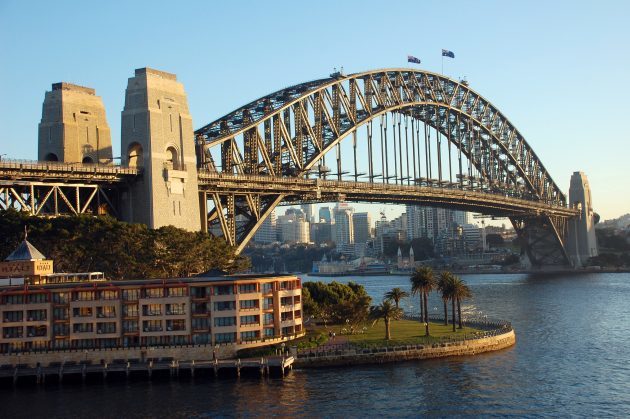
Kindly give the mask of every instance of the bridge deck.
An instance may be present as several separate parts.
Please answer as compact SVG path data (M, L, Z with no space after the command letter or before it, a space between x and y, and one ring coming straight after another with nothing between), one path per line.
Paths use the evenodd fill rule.
M41 181L46 180L48 184L53 178L62 181L97 182L119 182L127 178L132 178L141 174L142 170L139 168L131 168L114 165L103 165L76 163L50 162L27 161L11 160L0 161L0 179L10 180Z
M339 200L366 202L391 202L403 204L417 204L457 206L464 209L506 216L527 214L531 215L542 214L570 217L578 214L577 210L570 208L548 204L544 202L512 197L502 193L461 188L460 184L446 182L433 186L428 186L344 181L247 175L227 175L209 172L199 172L199 188L206 191L235 193L286 194L284 201L300 200L325 202Z

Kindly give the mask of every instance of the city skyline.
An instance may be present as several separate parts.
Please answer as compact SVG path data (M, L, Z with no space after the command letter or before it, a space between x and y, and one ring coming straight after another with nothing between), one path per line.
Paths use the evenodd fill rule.
M613 121L621 119L628 86L617 82L629 67L628 57L619 53L630 36L622 20L630 7L622 2L607 2L607 7L561 2L550 4L539 2L523 5L488 2L472 6L464 2L457 3L458 15L451 15L450 32L437 31L439 24L440 4L435 1L422 6L401 1L390 17L402 24L389 26L389 33L362 33L360 38L342 24L334 31L325 25L307 34L292 31L289 37L283 28L265 27L267 39L284 39L258 49L254 28L271 16L293 23L308 17L322 21L327 7L313 7L305 12L292 11L284 1L266 5L251 3L249 16L240 16L233 5L210 6L195 2L183 4L168 14L141 2L125 5L126 14L120 13L122 2L95 6L92 19L82 19L71 1L57 4L38 3L36 14L17 1L0 4L3 58L0 73L7 82L0 112L5 133L0 151L1 158L36 159L37 131L43 98L53 83L64 81L92 87L103 99L111 131L114 156L120 156L120 113L123 109L125 84L135 68L149 66L177 73L189 97L194 129L200 127L241 105L287 85L323 77L343 65L346 73L385 67L411 67L441 72L442 47L454 52L456 59L444 58L444 74L456 79L466 77L472 88L497 105L527 139L563 191L568 194L570 175L577 170L585 172L592 186L595 209L605 220L630 212L630 197L619 193L624 164L622 151L626 138L615 129ZM354 16L368 27L376 27L381 16L376 9L349 2L337 6L341 15ZM214 17L212 26L189 25L191 17L203 14ZM93 25L115 23L122 29L117 34L94 31ZM488 25L476 26L477 36L469 37L471 19L487 19ZM166 24L173 36L148 36ZM421 59L422 65L408 64L406 58L409 53ZM493 40L481 49L478 39ZM373 216L385 204L371 208ZM50 22L63 22L50 31ZM387 204L396 214L404 210ZM147 19L132 19L142 12ZM338 39L353 39L351 45ZM431 33L440 33L440 37L425 36ZM403 40L392 45L391 38ZM326 54L317 53L326 47Z

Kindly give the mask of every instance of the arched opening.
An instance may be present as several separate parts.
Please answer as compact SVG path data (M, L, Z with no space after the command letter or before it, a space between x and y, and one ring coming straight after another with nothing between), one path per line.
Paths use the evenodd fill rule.
M127 155L128 167L143 167L143 150L141 145L137 143L131 143L128 149Z
M60 161L59 160L56 154L52 153L48 153L44 158L45 161L49 161L54 162Z
M85 164L93 164L94 162L91 156L86 156L82 159L82 163Z
M166 151L167 156L167 160L166 161L168 166L175 170L179 170L180 169L179 158L178 152L176 148L172 146L169 146Z

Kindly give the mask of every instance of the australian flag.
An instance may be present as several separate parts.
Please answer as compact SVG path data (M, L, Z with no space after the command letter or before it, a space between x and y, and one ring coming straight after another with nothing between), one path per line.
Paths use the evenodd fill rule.
M408 55L408 62L412 63L421 64L421 60L420 59L410 55Z
M442 49L442 56L453 58L455 58L455 56L453 52L448 50Z

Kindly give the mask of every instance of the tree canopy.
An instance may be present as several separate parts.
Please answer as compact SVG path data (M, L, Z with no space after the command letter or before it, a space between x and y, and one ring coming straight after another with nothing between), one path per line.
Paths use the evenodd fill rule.
M78 272L101 271L110 279L134 279L176 277L185 277L215 269L232 272L249 267L249 261L245 258L236 256L233 248L224 241L201 232L190 232L170 226L152 230L144 225L124 223L110 217L97 217L84 215L68 217L48 218L32 217L14 210L0 211L0 255L3 259L11 253L23 239L25 225L28 230L28 240L45 255L54 260L56 272Z
M363 286L353 282L345 284L334 281L328 284L321 282L304 282L302 293L304 309L306 315L311 315L325 323L341 324L347 321L353 324L357 324L366 320L368 315L371 299Z

